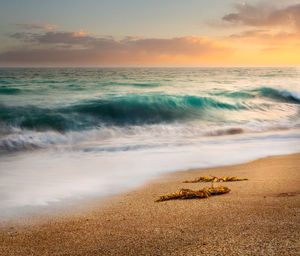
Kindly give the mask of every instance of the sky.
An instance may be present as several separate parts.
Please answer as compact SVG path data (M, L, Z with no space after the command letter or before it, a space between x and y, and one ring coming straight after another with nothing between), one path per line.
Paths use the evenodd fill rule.
M225 0L105 0L0 0L0 66L300 66L300 0L247 0L243 1Z

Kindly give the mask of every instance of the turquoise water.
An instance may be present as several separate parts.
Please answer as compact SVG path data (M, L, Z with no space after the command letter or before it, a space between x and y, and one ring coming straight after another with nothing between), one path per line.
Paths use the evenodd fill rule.
M0 152L1 156L0 177L2 189L0 193L0 207L4 209L47 204L54 201L91 195L115 193L140 184L158 173L196 167L205 167L236 163L268 155L291 153L300 151L300 68L102 68L94 69L82 68L17 68L5 69L1 68L0 73Z

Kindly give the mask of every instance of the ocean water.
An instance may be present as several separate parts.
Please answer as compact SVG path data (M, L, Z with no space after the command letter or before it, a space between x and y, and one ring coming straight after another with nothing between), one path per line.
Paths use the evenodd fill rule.
M0 68L0 212L19 211L24 208L44 206L69 199L114 194L139 185L161 173L191 168L219 166L243 162L266 156L300 152L300 68L294 68L42 68Z

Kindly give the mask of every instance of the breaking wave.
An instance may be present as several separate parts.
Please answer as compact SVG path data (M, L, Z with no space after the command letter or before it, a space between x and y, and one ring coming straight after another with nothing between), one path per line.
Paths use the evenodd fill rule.
M70 130L81 130L108 124L119 125L146 124L165 123L182 120L197 119L204 118L209 110L241 110L247 108L239 103L233 104L226 103L207 97L185 96L161 95L129 95L131 96L115 97L108 99L101 99L88 101L77 104L64 107L52 108L44 108L33 106L10 106L0 105L0 117L6 126L10 126L41 131L46 130L54 130L62 132Z

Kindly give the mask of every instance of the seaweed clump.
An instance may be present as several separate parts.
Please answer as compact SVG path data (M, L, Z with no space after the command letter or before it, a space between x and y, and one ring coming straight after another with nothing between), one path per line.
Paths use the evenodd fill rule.
M198 190L194 191L195 190L181 188L178 192L172 193L162 196L161 196L154 202L158 202L176 199L183 199L202 198L207 198L211 196L223 194L231 192L229 188L224 186L220 186L216 187L212 186L211 187Z
M186 180L181 182L186 183L190 183L207 182L228 182L239 181L250 180L247 178L237 178L236 176L228 177L220 177L220 178L215 176L211 176L209 177L205 176L201 176L199 177L198 177L193 180Z

